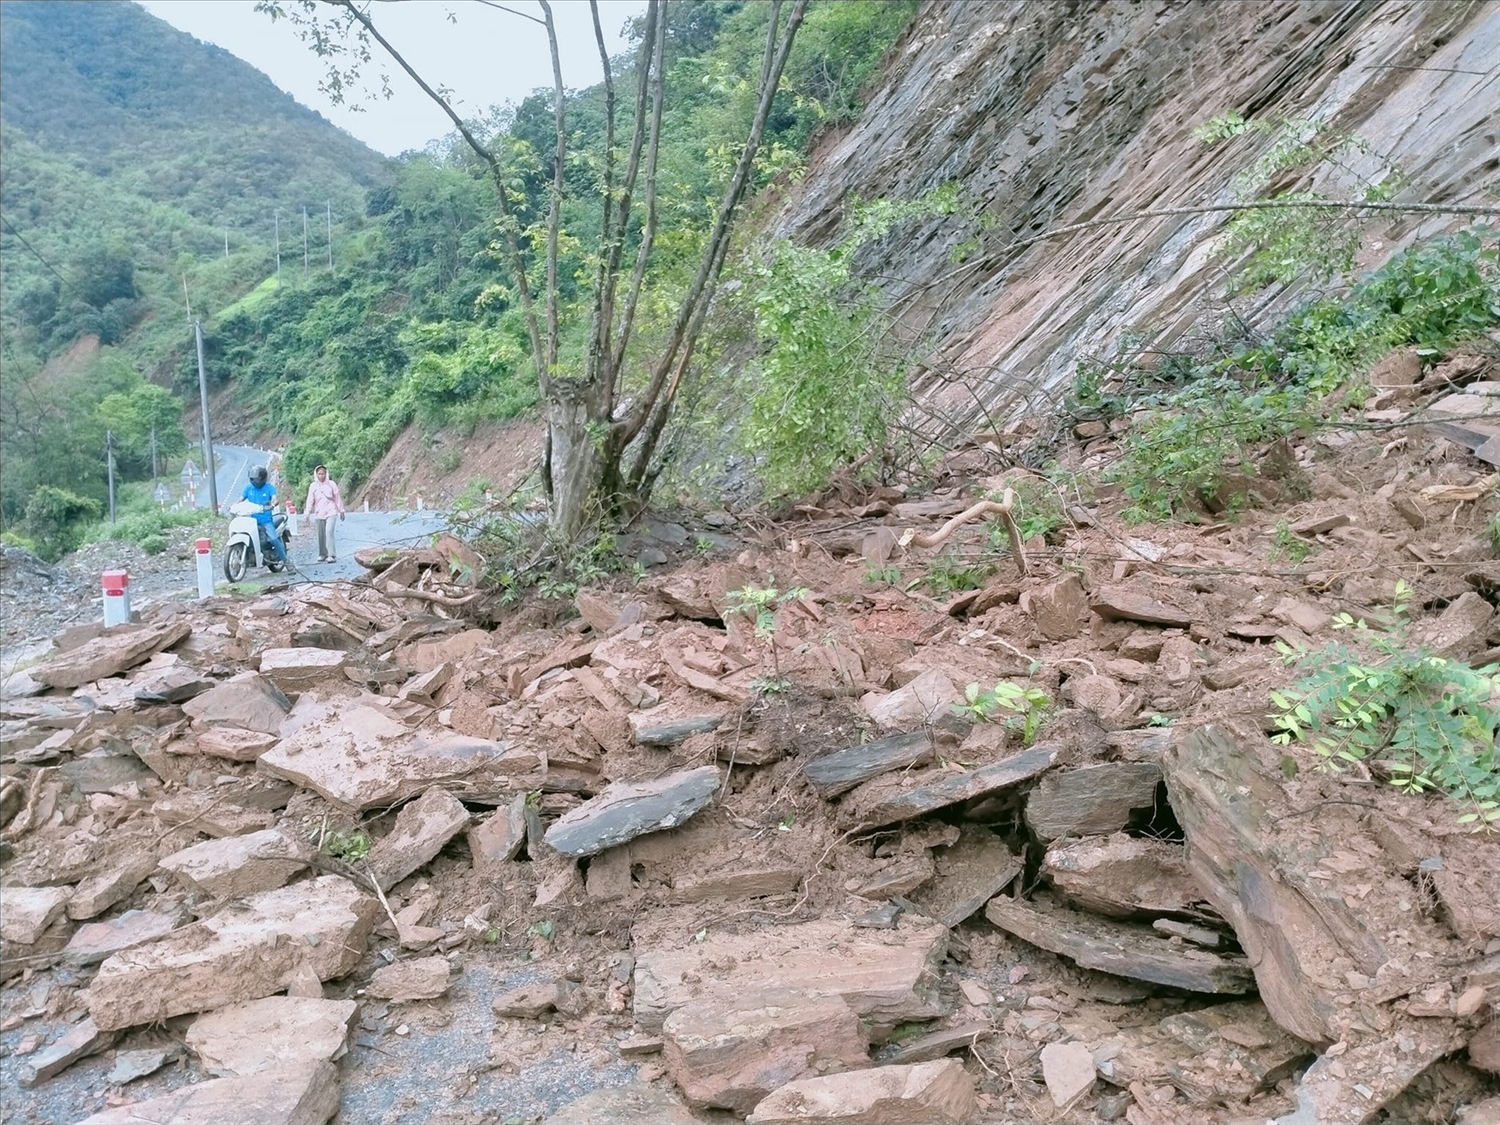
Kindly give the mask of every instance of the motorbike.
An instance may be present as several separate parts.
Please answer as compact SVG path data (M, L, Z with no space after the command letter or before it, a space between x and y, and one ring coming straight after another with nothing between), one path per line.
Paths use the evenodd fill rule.
M266 525L256 518L256 514L267 510L267 506L242 499L229 506L229 513L232 517L223 560L223 572L228 582L235 583L242 581L249 565L266 566L273 572L283 571L285 564L272 553L271 543L266 533ZM276 513L272 523L274 533L280 537L284 548L289 548L290 539L285 511Z

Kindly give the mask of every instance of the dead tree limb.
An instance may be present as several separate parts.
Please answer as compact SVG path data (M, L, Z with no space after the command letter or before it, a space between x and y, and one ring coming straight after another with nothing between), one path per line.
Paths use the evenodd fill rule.
M1012 515L1014 504L1014 491L1007 486L1001 501L983 500L950 519L936 531L929 534L921 534L910 528L900 536L899 542L902 547L932 548L944 542L961 527L983 516L998 514L1004 524L1010 543L1011 551L1021 576L1026 577L1030 573L1019 530Z

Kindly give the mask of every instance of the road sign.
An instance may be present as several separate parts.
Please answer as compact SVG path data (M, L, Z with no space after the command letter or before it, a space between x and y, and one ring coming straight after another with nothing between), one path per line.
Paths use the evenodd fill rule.
M167 487L164 483L158 483L154 491L154 497L160 506L164 506L170 498L170 493Z
M198 472L196 465L191 459L185 462L180 474L180 478L185 486L192 488Z

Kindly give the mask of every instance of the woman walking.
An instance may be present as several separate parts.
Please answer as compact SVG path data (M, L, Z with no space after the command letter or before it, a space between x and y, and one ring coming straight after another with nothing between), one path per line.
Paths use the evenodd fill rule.
M339 487L329 476L325 465L319 464L314 471L315 478L309 489L305 506L306 511L316 526L319 562L336 562L334 516L342 522L346 514Z

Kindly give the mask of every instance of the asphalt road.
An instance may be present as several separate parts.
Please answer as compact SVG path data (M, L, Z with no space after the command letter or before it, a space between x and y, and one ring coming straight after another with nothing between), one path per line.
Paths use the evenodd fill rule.
M358 577L364 571L354 560L355 551L367 548L417 546L429 544L433 536L448 526L445 513L430 511L377 511L351 510L335 528L336 562L317 562L317 538L313 523L302 512L309 482L294 483L279 492L280 501L292 501L298 510L290 548L290 557L302 581L328 582ZM271 452L247 447L219 445L215 449L218 466L216 482L222 509L238 498L248 482L250 468L270 464ZM279 581L282 577L252 566L245 581L258 584L270 579ZM222 582L222 535L216 535L214 557L216 580Z

